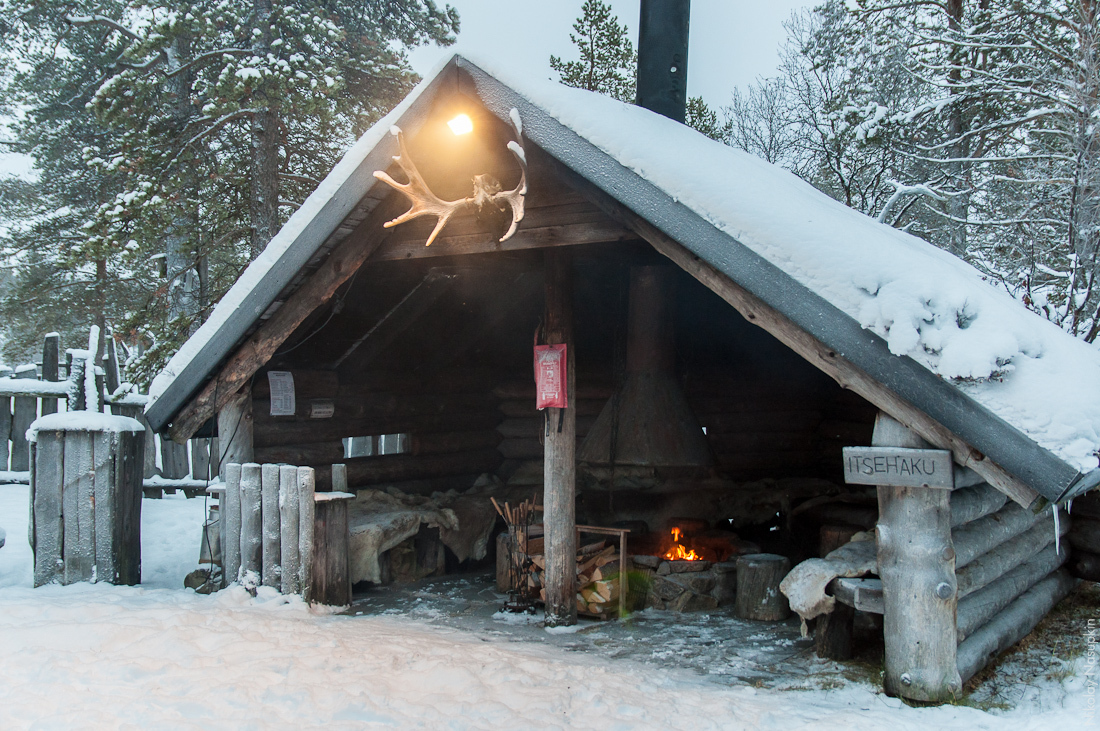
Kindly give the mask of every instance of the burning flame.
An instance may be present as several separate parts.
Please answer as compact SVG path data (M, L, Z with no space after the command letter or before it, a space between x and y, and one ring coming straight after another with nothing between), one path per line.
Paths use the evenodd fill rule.
M682 532L679 528L673 527L671 533L675 546L664 555L664 558L668 560L690 560L688 561L702 560L702 556L698 555L693 549L689 551L679 542Z

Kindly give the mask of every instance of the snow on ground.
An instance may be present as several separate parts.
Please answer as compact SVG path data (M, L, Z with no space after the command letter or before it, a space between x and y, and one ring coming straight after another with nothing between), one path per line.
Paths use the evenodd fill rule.
M500 640L490 633L428 624L411 613L367 616L331 615L267 592L254 599L238 587L210 597L179 589L184 575L195 566L204 501L179 497L142 502L144 587L112 587L104 584L30 589L30 553L26 543L27 486L0 485L0 522L8 531L8 545L0 550L0 729L177 728L425 728L772 729L999 729L1096 729L1096 716L1089 718L1083 676L1043 682L1011 711L989 713L970 707L911 708L880 694L871 684L836 679L816 689L779 691L705 676L678 667L673 656L664 667L562 649L551 642Z

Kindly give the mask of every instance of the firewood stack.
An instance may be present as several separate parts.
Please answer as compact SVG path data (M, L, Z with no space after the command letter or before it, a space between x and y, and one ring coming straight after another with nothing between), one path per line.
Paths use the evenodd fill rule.
M617 547L604 540L583 546L577 551L577 591L576 600L578 613L605 619L618 616L620 592L619 559ZM529 578L531 589L537 589L542 602L546 601L546 593L542 583L542 576L545 569L545 558L541 553L529 555L535 567Z

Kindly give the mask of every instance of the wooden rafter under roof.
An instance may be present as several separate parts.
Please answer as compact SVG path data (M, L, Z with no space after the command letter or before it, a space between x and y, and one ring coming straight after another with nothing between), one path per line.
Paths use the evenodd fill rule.
M305 320L327 303L367 259L391 260L515 250L641 238L722 297L750 321L761 326L816 367L899 420L935 446L951 450L957 463L972 468L1019 503L1062 499L1094 486L1098 470L1085 475L913 359L892 354L883 340L823 298L643 177L628 169L530 100L458 55L381 125L398 124L411 138L456 97L475 99L503 126L513 108L520 110L530 156L543 159L543 170L553 169L584 199L569 201L567 217L561 201L539 200L537 190L531 192L528 215L514 238L503 244L469 220L455 220L429 250L418 244L420 229L382 231L381 224L401 210L400 202L380 204L390 191L371 177L373 170L386 169L397 147L390 135L376 134L373 146L341 164L338 186L292 219L281 256L241 296L241 304L209 329L147 413L152 427L184 439L214 414L219 405L250 379Z

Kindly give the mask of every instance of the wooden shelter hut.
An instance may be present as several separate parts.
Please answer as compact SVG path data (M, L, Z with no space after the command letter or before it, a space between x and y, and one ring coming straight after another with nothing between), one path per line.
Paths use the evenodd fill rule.
M325 490L329 464L344 462L350 489L391 484L411 492L468 487L487 472L506 482L534 474L545 502L547 615L550 621L574 622L575 523L641 525L662 534L671 518L690 518L798 560L820 556L819 538L877 527L878 598L841 597L843 586L830 582L829 599L884 613L888 690L916 699L941 700L1021 631L1026 633L1073 584L1062 572L1064 545L1012 581L1000 579L1047 551L1055 534L1053 509L1100 482L1100 355L982 281L977 271L930 245L849 210L782 170L718 143L658 114L593 94L526 79L455 55L357 143L295 214L158 378L146 416L153 429L183 440L202 430L217 430L226 462L281 462L318 468L318 490ZM944 450L955 467L945 486L845 487L842 447L872 445ZM567 344L567 408L536 411L531 341ZM448 220L432 239L435 216L386 227L409 206L408 198L373 174L380 170L403 182L414 169L424 182L418 198ZM295 404L284 413L277 409L268 372L292 373ZM383 435L402 446L398 452L354 457L353 440ZM993 614L966 614L965 593L1001 589ZM456 136L447 123L464 113L473 131ZM483 206L462 202L480 175ZM523 218L504 241L517 201L521 190ZM984 565L982 578L964 574L964 560Z

